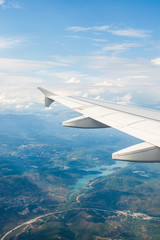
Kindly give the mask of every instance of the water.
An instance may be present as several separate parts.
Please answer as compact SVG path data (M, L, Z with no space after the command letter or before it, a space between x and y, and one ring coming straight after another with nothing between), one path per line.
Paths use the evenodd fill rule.
M93 168L87 169L90 171L98 171L102 173L96 174L92 174L83 176L81 179L79 179L73 187L70 194L69 198L71 198L74 194L79 193L80 189L89 189L90 187L88 185L89 181L92 181L97 178L102 176L106 176L115 172L116 170L116 168L123 168L127 166L129 164L126 162L120 161L116 161L115 163L109 166L107 165L98 166Z

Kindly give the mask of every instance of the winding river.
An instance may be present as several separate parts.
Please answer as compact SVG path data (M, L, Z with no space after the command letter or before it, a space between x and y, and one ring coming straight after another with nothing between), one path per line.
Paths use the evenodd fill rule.
M86 175L79 179L76 183L72 188L69 198L71 198L74 194L79 193L81 189L88 189L90 188L88 184L91 181L98 178L99 177L106 176L113 173L118 169L116 168L123 168L127 166L128 164L128 162L122 161L115 161L115 163L111 165L103 165L88 169L88 171L97 171L101 173L97 174L92 174Z

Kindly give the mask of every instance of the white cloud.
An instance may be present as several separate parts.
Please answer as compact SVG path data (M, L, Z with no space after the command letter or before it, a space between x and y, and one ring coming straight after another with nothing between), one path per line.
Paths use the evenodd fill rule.
M94 85L96 84L97 89L101 89L105 90L100 94L96 94L104 98L107 98L108 93L119 94L119 93L124 94L129 91L134 97L135 102L140 100L142 95L148 97L150 97L150 101L160 101L160 96L158 92L160 89L159 80L160 72L160 68L155 68L150 62L145 59L137 59L133 60L129 59L110 56L93 56L95 57L90 57L90 61L88 61L88 68L92 71L93 79L89 76L90 81L94 81ZM139 95L139 97L135 97L135 96ZM110 86L108 86L110 82Z
M76 32L83 32L92 30L95 31L105 31L109 29L109 26L105 25L104 26L100 26L88 27L74 26L66 28L66 30Z
M138 38L144 38L150 36L151 32L152 31L144 30L134 29L130 28L124 29L112 29L112 27L108 25L103 25L101 26L86 27L78 26L71 26L67 28L66 29L66 30L76 32L82 32L93 31L102 32L106 32L110 33L114 35L127 37Z
M15 1L11 1L7 2L4 0L0 0L0 4L2 5L3 9L12 8L18 9L22 9L22 8L19 3Z
M21 7L20 4L17 2L11 2L10 5L7 6L10 8L22 9L22 5Z
M156 59L152 59L151 62L152 64L156 65L160 65L160 58L154 58Z
M0 103L5 105L10 104L8 105L13 104L21 103L19 102L21 101L17 98L15 98L11 99L7 98L5 94L2 94L0 97Z
M0 5L3 5L5 2L5 0L0 0Z
M92 27L92 30L103 31L105 31L109 29L110 27L106 25L102 26L98 26Z
M141 45L137 43L122 43L120 44L114 44L103 47L101 51L99 52L104 53L109 51L113 51L117 53L125 51L131 48L138 47L142 46Z
M104 39L93 39L93 41L98 42L106 42L106 40Z
M104 82L99 82L94 85L96 86L113 86L113 82L107 81L102 81Z
M80 83L80 80L79 80L74 77L71 78L64 83L71 84L73 83L76 84Z
M1 111L5 109L13 109L17 111L21 110L22 111L26 110L27 108L28 110L35 105L35 103L31 102L29 102L29 98L25 96L23 99L22 99L18 97L8 97L7 94L2 94L0 97L0 101Z
M0 49L12 48L13 47L25 41L23 40L25 39L12 38L14 39L10 38L0 38Z
M82 27L78 26L75 26L71 27L67 27L66 30L75 32L79 32L91 30L91 28L89 27Z
M142 75L137 75L139 76L136 75L134 76L128 76L127 79L146 79L150 77L145 75L144 76Z
M77 81L81 82L80 81L79 79L84 78L86 75L80 72L76 71L67 71L63 69L63 71L57 71L51 72L52 79L53 77L59 79L59 81L65 82L66 83L68 81L74 82Z
M82 95L85 97L91 96L92 97L97 97L97 95L100 95L105 92L105 89L103 88L99 88L92 86L92 88L88 89L87 93L85 90L85 93Z
M147 31L141 30L133 29L129 28L131 29L127 29L113 30L109 30L109 32L115 35L122 36L130 37L139 38L144 38L149 36L150 32L151 31Z
M130 104L131 102L132 97L130 93L127 94L121 97L119 96L116 97L112 100L116 101L116 103L122 104L126 105L124 104Z
M64 37L68 38L79 39L80 37L81 36L73 35L68 35Z
M14 59L4 58L0 58L0 70L8 71L12 71L14 72L18 71L23 72L21 71L35 70L39 70L47 68L52 68L58 66L67 66L67 64L63 63L54 62L48 61L34 61L30 60Z

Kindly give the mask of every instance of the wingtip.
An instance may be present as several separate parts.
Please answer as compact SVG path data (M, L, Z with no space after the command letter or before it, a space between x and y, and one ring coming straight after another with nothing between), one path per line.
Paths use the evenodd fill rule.
M41 87L37 87L37 89L39 89L42 93L46 92L44 91L46 90Z
M37 89L38 89L46 96L53 96L54 95L55 97L56 94L49 91L41 87L37 87Z

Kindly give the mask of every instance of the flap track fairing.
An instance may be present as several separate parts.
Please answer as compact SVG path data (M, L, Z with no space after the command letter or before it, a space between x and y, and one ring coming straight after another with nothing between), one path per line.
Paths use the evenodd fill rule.
M128 148L122 150L112 154L112 158L116 160L120 160L138 162L160 162L160 148L156 146L146 142L142 142L144 143L137 144Z
M89 128L87 129L92 128L106 128L110 127L106 125L93 119L89 117L83 116L79 116L81 117L77 117L67 121L63 122L62 125L67 127L80 128Z

